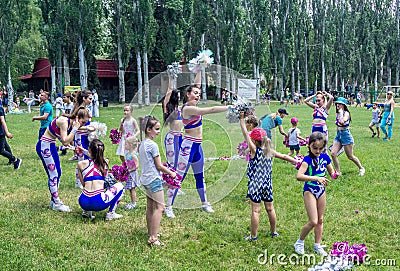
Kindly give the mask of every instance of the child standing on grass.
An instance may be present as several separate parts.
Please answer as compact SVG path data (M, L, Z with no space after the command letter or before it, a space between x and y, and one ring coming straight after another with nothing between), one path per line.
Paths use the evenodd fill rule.
M245 237L245 240L252 241L258 240L257 239L260 211L260 202L264 200L264 205L267 212L270 224L270 236L275 237L279 235L276 231L276 215L273 204L272 181L272 166L273 158L276 157L293 163L297 163L295 159L289 156L274 151L271 140L267 137L267 133L261 128L254 128L249 134L244 119L244 113L240 113L240 124L243 135L250 150L250 160L248 164L247 175L249 179L247 197L249 197L252 205L251 226L251 234Z
M292 118L291 119L292 128L289 129L287 134L288 134L289 145L290 151L288 155L291 156L293 155L294 151L296 151L296 156L299 155L300 148L299 139L304 141L306 140L298 135L302 132L299 131L301 130L297 128L298 120L296 117Z
M126 180L126 185L125 189L130 191L131 202L126 205L126 209L130 210L136 207L136 189L140 184L137 169L139 166L138 151L138 147L139 143L137 137L131 136L126 138L125 143L125 162L128 168L129 172L129 177L127 181Z
M99 211L104 210L109 207L109 210L106 215L105 220L107 221L120 218L123 216L116 213L115 210L124 193L124 188L122 183L116 183L105 190L104 185L105 176L107 175L108 167L108 162L104 157L104 146L103 142L97 139L93 139L89 144L88 153L90 160L83 160L78 162L78 175L82 185L84 188L79 198L79 204L83 210L82 216L94 219L93 211Z
M326 204L326 198L325 187L328 183L328 179L326 177L326 170L334 180L337 176L337 174L332 167L330 157L324 151L327 139L323 133L319 132L313 132L309 138L309 154L305 156L297 174L297 180L304 182L303 195L306 210L309 220L302 228L299 238L294 245L295 252L300 255L304 255L304 240L309 233L314 227L314 251L318 254L325 256L328 256L320 244L322 239L323 223L323 217Z
M142 119L140 126L140 134L142 137L142 130L145 134L145 138L141 142L139 149L139 153L141 165L141 175L140 180L146 191L147 204L146 209L146 219L149 238L147 244L159 246L164 244L158 239L158 234L163 211L165 208L163 186L160 171L168 174L175 179L176 173L170 170L162 164L158 147L154 140L160 132L160 123L158 119L152 116L147 116Z
M133 111L133 105L131 104L129 105L125 105L123 110L124 112L124 118L122 118L120 124L119 131L122 135L116 154L120 156L121 161L124 162L125 160L125 139L130 136L133 136L137 138L139 135L139 127L137 122L135 118L132 117Z
M377 101L373 103L372 112L372 119L370 125L369 123L369 128L372 132L372 137L376 137L374 136L377 135L377 138L380 138L380 130L379 128L380 122L379 120L380 110L378 107ZM374 125L376 128L376 134L375 132L373 128Z

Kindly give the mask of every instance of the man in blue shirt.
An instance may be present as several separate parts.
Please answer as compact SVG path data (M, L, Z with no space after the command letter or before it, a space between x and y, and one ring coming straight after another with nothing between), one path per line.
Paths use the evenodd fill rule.
M53 108L51 104L48 100L49 96L49 92L44 91L40 96L41 105L40 108L40 116L33 116L32 121L39 120L41 121L41 125L39 131L39 141L42 136L53 119Z

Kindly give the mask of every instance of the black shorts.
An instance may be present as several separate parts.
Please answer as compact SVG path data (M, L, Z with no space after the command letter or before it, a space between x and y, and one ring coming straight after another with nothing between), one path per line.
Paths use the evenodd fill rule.
M289 147L292 152L292 150L299 151L300 149L300 148L299 144L295 145L290 145Z

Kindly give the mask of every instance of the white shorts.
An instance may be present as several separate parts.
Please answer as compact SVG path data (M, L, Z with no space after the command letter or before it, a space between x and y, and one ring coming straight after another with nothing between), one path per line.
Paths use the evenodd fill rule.
M379 120L378 122L372 121L371 122L369 125L370 127L371 125L371 127L375 125L375 127L377 127L378 128L380 124Z

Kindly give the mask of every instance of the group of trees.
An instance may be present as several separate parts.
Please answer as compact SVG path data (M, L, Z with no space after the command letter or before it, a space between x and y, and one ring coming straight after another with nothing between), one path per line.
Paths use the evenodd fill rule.
M379 83L400 85L400 51L399 0L129 0L3 0L0 4L0 81L11 91L13 85L19 84L18 77L31 71L34 58L48 57L52 65L53 91L61 91L63 85L71 83L71 69L79 70L78 83L84 88L95 85L95 58L114 58L119 68L119 102L125 102L125 90L124 73L129 65L136 65L138 74L137 87L139 104L149 104L148 63L152 60L168 64L185 58L190 60L202 48L211 49L214 53L215 63L257 79L264 78L265 87L270 88L275 97L288 86L292 91L312 88L320 90L343 90L346 84L357 85L366 90L370 88L377 89ZM395 75L392 79L392 70Z

